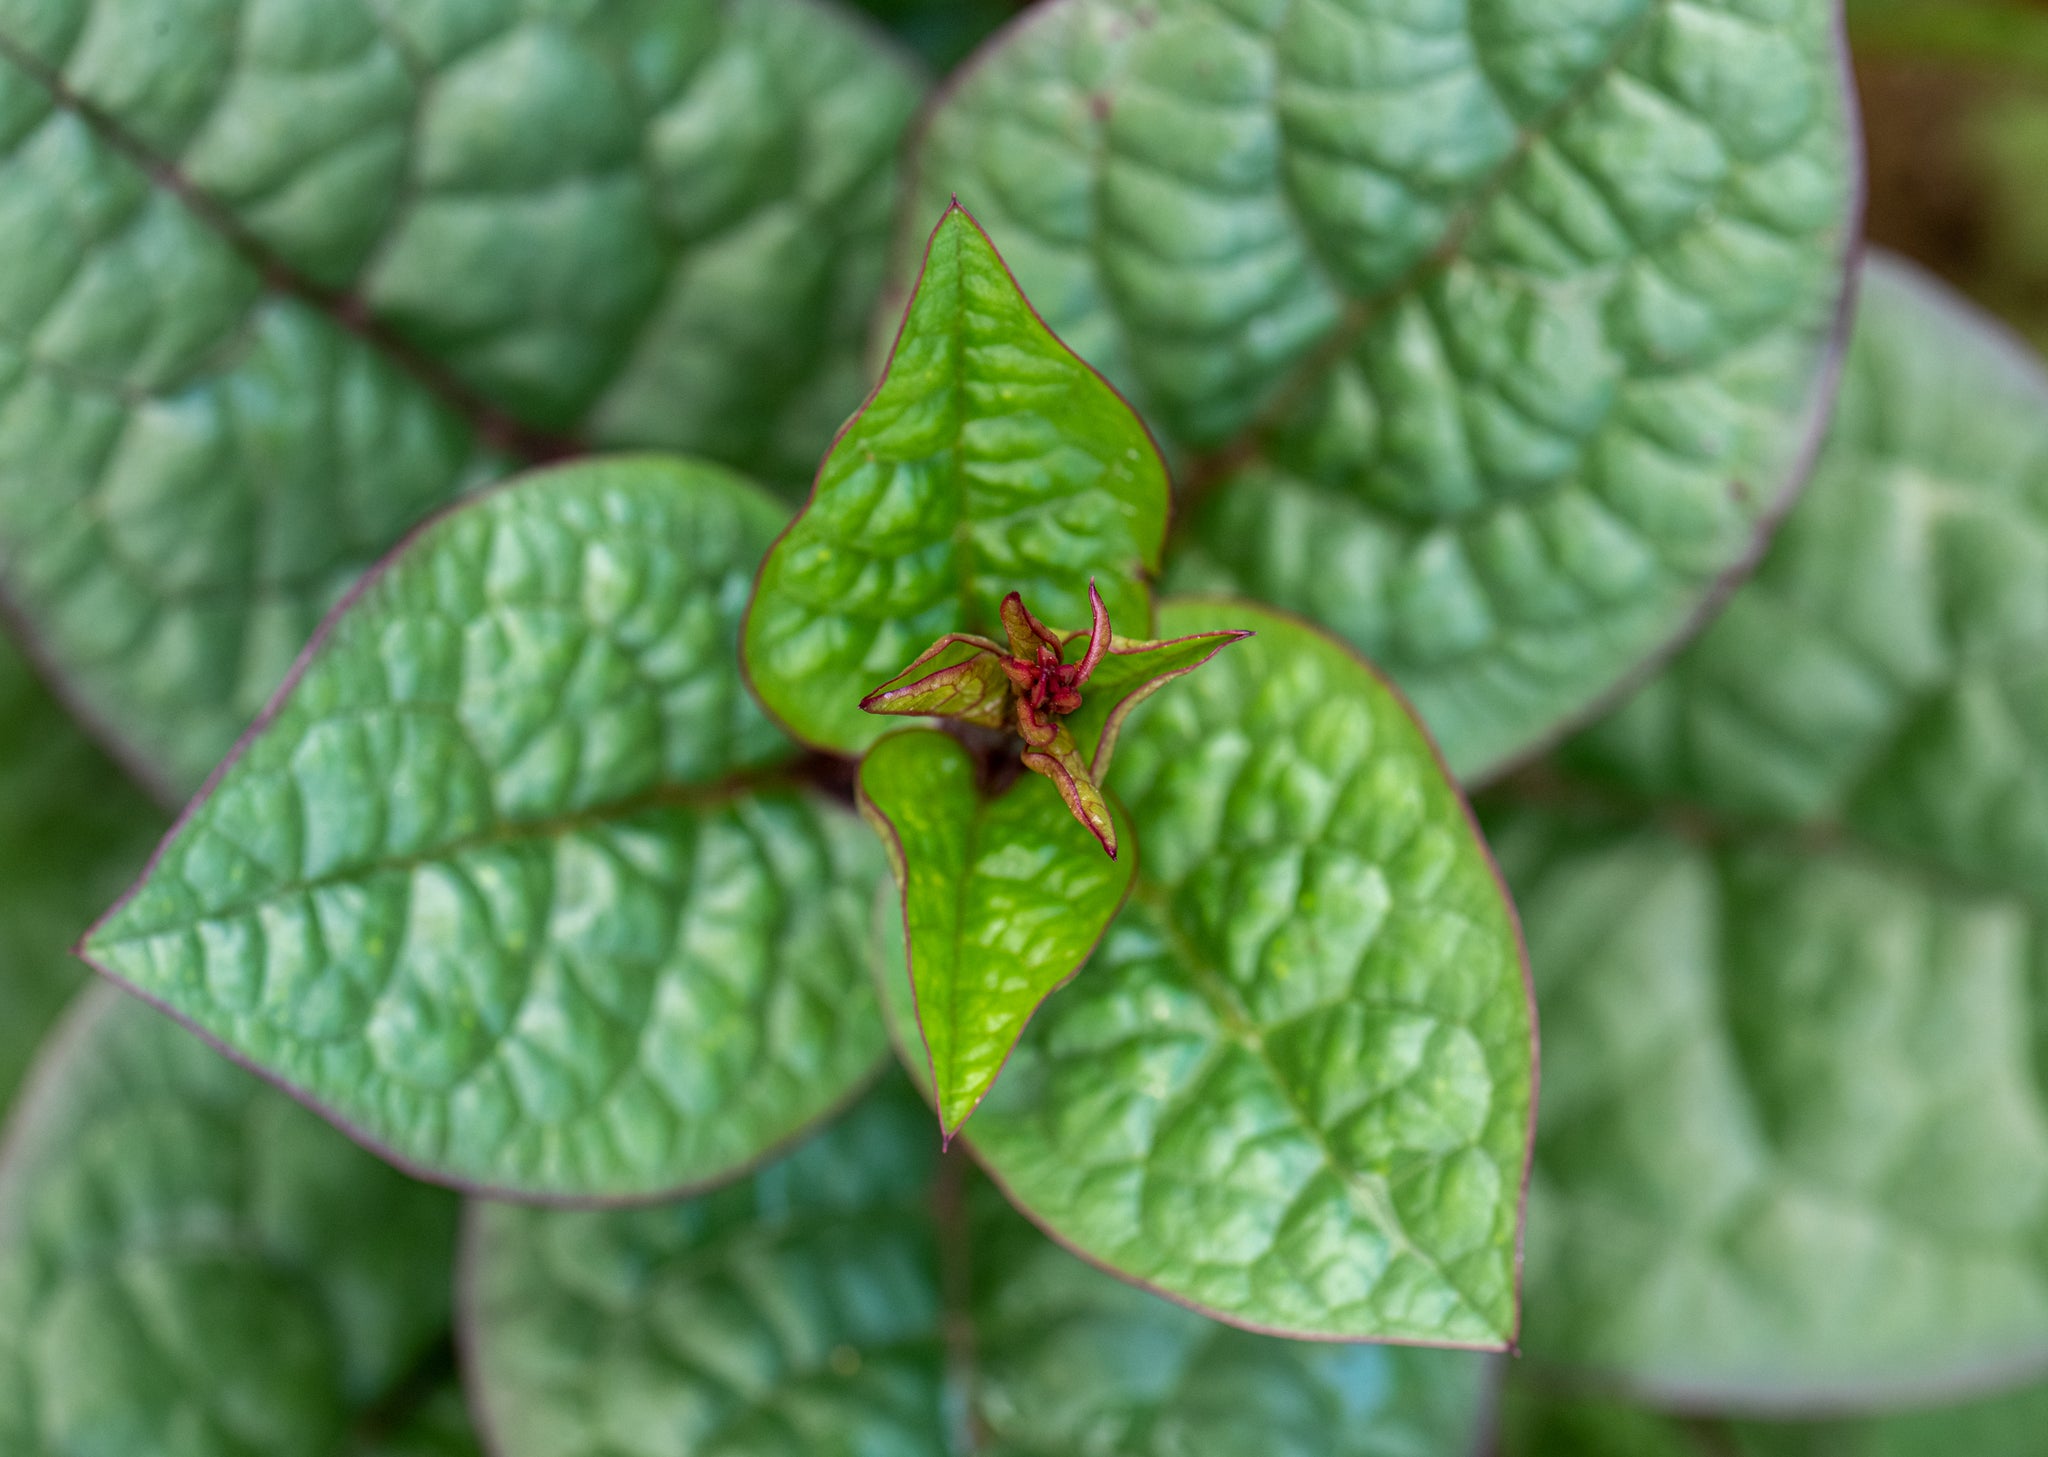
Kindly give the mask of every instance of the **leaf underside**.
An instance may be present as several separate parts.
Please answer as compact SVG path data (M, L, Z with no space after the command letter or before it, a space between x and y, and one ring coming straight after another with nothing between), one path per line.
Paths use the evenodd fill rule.
M815 793L776 782L793 747L770 727L741 686L735 649L749 578L781 514L768 498L714 467L627 458L536 474L448 515L407 546L332 623L302 673L173 834L146 878L87 940L91 960L301 1093L375 1147L429 1177L534 1196L578 1199L650 1195L734 1172L848 1096L885 1052L863 970L864 923L883 857L855 816Z
M1281 1334L1499 1347L1514 1336L1520 1198L1532 1107L1532 1013L1512 913L1462 802L1406 708L1353 655L1319 633L1263 609L1222 601L1162 604L1161 630L1181 635L1229 623L1258 633L1140 709L1122 737L1115 779L1143 852L1131 901L1083 972L1040 1011L963 1137L1020 1208L1056 1237L1103 1266L1225 1320ZM883 930L874 947L899 1051L916 1046L900 942Z
M1305 613L1385 666L1415 702L1461 775L1483 775L1557 733L1688 628L1726 575L1748 561L1825 416L1859 189L1845 73L1829 0L1636 0L1301 4L1280 0L1050 0L998 39L942 100L916 154L916 207L928 215L954 194L992 230L1049 325L1123 389L1185 459L1193 494L1167 580L1177 590L1229 590Z
M2048 383L2034 362L1944 291L1892 263L1870 265L1840 414L1812 489L1756 577L1698 644L1543 774L1505 789L1488 818L1527 922L1545 1017L1545 1097L1530 1218L1528 1353L1691 1406L1910 1401L2048 1359L2048 706Z
M994 801L981 798L970 754L947 734L916 731L892 735L871 749L862 764L859 783L863 806L889 846L902 887L900 925L906 938L917 1015L943 1132L950 1139L991 1088L1029 1018L1086 960L1129 893L1137 856L1108 859L1044 777L1026 774Z
M401 1177L152 1011L102 985L84 995L38 1064L0 1165L0 1448L19 1457L68 1457L75 1453L260 1452L278 1457L333 1457L356 1450L352 1437L367 1417L403 1395L413 1367L446 1336L457 1211L454 1199ZM445 1442L438 1452L458 1457L465 1448Z
M1039 322L987 237L965 213L949 207L932 235L921 275L882 381L827 455L809 503L767 557L747 624L745 652L751 682L770 711L799 738L817 747L850 754L865 750L893 727L861 709L861 700L947 632L998 632L1002 598L1016 591L1048 622L1088 622L1088 584L1096 581L1113 620L1131 630L1151 623L1148 576L1159 568L1169 494L1163 466L1143 425L1118 396Z
M941 1187L943 1213L934 1220L933 1147L926 1114L904 1090L891 1086L789 1158L742 1183L689 1203L626 1212L568 1213L485 1205L470 1232L466 1341L477 1380L472 1394L504 1457L541 1457L600 1448L633 1457L747 1452L750 1457L800 1457L840 1450L934 1457L971 1448L1004 1457L1103 1450L1125 1457L1386 1457L1467 1450L1476 1437L1485 1375L1481 1360L1456 1354L1287 1343L1234 1332L1101 1276L1039 1238L984 1185ZM957 1350L973 1349L972 1381L948 1382L948 1330ZM967 1302L948 1306L944 1270L961 1279Z
M280 680L306 635L358 575L424 514L523 456L591 443L689 450L796 483L860 393L866 317L880 281L897 142L920 84L862 25L801 0L709 0L544 9L512 0L343 0L127 5L53 0L0 12L0 521L0 581L78 697L134 765L173 798L190 791Z

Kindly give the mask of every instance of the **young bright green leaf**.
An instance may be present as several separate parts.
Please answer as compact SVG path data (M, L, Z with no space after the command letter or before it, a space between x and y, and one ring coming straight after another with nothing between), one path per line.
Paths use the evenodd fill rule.
M945 633L1000 631L1000 603L1016 591L1047 621L1063 624L1089 621L1088 586L1094 579L1114 620L1133 628L1151 623L1148 577L1158 569L1169 505L1165 470L1143 425L1111 387L1069 351L1035 315L985 233L955 206L940 219L883 380L824 460L810 503L767 556L746 626L745 653L750 679L768 709L800 738L821 748L856 754L878 740L891 726L861 709L862 700Z
M715 467L623 458L537 474L446 516L417 536L336 615L276 703L175 829L145 878L87 939L94 963L204 1031L387 1154L429 1177L550 1198L637 1197L722 1176L748 1163L848 1096L883 1052L882 1033L860 970L864 920L882 856L851 812L776 780L792 750L744 693L734 648L752 570L782 514L771 500Z
M1545 1096L1530 1217L1530 1357L1597 1372L1659 1399L1758 1406L1910 1398L2048 1359L2048 890L2048 378L1976 315L1894 264L1868 268L1841 414L1814 485L1754 582L1671 670L1488 817L1527 922L1545 1017Z
M1481 1417L1484 1362L1464 1355L1278 1342L1230 1330L1105 1278L1040 1239L959 1165L938 1177L927 1115L902 1089L887 1089L793 1155L741 1184L688 1203L644 1210L579 1213L480 1205L468 1236L465 1338L475 1382L471 1395L501 1457L552 1457L597 1451L624 1457L807 1457L826 1452L938 1457L970 1450L996 1457L1113 1453L1117 1457L1398 1457L1470 1451Z
M262 1454L266 1457L357 1457L364 1422L402 1393L416 1365L446 1337L457 1202L392 1171L159 1015L101 985L81 999L39 1061L0 1160L0 1449L15 1457L80 1457L84 1454Z
M182 798L267 698L320 616L409 525L512 457L588 443L689 449L794 483L805 478L863 386L865 333L890 227L895 153L920 83L869 27L807 0L696 0L538 7L519 0L274 0L138 5L49 0L0 12L0 579L70 687L140 770Z
M1499 1347L1514 1339L1521 1199L1534 1090L1532 1007L1512 909L1457 791L1402 702L1345 648L1297 621L1237 602L1164 603L1162 629L1184 635L1231 622L1258 632L1135 714L1121 740L1116 783L1144 852L1131 902L1081 975L1035 1018L964 1137L1018 1205L1050 1233L1101 1265L1231 1323L1292 1335ZM916 1047L898 937L876 937L877 965L900 1051Z
M1050 326L1122 388L1169 441L1190 453L1193 499L1168 581L1179 589L1227 589L1309 614L1358 646L1405 687L1461 774L1482 774L1555 734L1688 629L1731 572L1745 565L1803 469L1829 402L1847 254L1857 234L1856 143L1833 0L1596 0L1299 0L1048 0L993 42L939 104L917 154L917 205L933 211L955 193L993 232Z
M957 1132L992 1086L1028 1021L1050 995L1080 970L1128 895L1138 856L1105 857L1046 777L1027 774L994 800L982 797L968 750L943 732L913 731L890 735L869 751L860 768L861 805L885 840L901 889L901 931L906 939L911 989L945 1138Z
M163 819L72 723L13 646L0 638L0 1110L4 1110L43 1037L86 977L69 951L79 933L143 863Z

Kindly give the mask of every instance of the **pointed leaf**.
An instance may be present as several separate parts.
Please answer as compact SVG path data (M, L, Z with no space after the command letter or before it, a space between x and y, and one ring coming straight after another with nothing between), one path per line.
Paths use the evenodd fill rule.
M1027 749L1021 757L1025 768L1051 781L1072 817L1091 833L1112 861L1118 854L1119 838L1109 803L1094 779L1070 729L1063 723L1056 725L1044 749Z
M557 455L583 442L688 449L800 483L865 385L865 333L892 221L894 158L921 83L869 27L806 0L681 0L635 5L282 3L100 5L56 0L0 7L0 258L0 575L9 605L32 623L41 652L130 763L174 801L190 793L264 702L323 613L412 524L515 459Z
M1488 820L1528 922L1549 1054L1531 1217L1529 1355L1670 1401L1758 1408L1922 1399L2048 1359L2048 980L2048 377L1952 295L1892 264L1868 270L1842 410L1813 487L1756 577L1696 646L1543 774L1504 790Z
M1470 1355L1282 1342L1233 1331L1101 1276L1041 1239L962 1167L935 1174L928 1114L893 1086L786 1159L739 1185L687 1203L633 1211L569 1212L479 1205L466 1239L465 1343L474 1379L471 1394L499 1457L547 1457L597 1451L684 1457L803 1457L848 1451L902 1457L1103 1453L1123 1457L1404 1457L1472 1451L1482 1418L1486 1363Z
M1083 706L1066 721L1089 765L1089 775L1096 784L1105 784L1121 726L1138 706L1172 680L1195 670L1231 643L1251 635L1241 629L1197 634L1169 641L1140 641L1114 636L1085 684Z
M1143 426L1116 394L1038 321L989 240L964 212L949 208L932 236L922 273L882 382L827 456L809 504L767 556L746 627L745 654L751 681L769 710L800 738L818 747L855 754L878 740L890 726L860 710L862 697L940 635L954 631L1001 632L1001 602L1017 591L1057 623L1089 619L1088 582L1097 579L1114 620L1135 627L1151 621L1147 575L1158 568L1169 499L1164 469Z
M1023 1211L1086 1258L1225 1321L1291 1335L1501 1347L1515 1335L1520 1208L1533 1099L1533 1017L1513 912L1456 789L1401 701L1346 649L1297 621L1238 602L1166 602L1161 626L1185 635L1233 622L1258 633L1153 700L1124 729L1117 786L1144 854L1130 902L1085 971L1036 1017L963 1138ZM877 965L899 1051L919 1071L899 938L877 936Z
M1554 736L1682 636L1755 550L1803 473L1828 408L1858 214L1857 141L1834 0L1399 3L1395 0L1046 0L993 41L943 94L916 152L916 205L933 211L954 194L997 236L1048 324L1124 390L1170 444L1196 460L1168 586L1236 592L1311 616L1351 641L1404 686L1461 774L1484 774Z
M968 752L946 734L924 731L891 735L868 752L860 772L861 803L888 845L901 887L901 929L906 941L912 993L944 1134L950 1139L986 1095L1026 1024L1046 998L1080 970L1129 892L1136 856L1107 859L1044 778L1025 776L993 801L980 796Z
M860 976L860 937L882 857L853 815L816 794L776 785L776 766L793 752L744 694L734 648L749 577L781 513L765 496L711 467L624 458L537 474L446 516L418 535L332 619L279 699L166 841L147 876L88 938L90 959L298 1092L366 1141L426 1176L545 1197L641 1196L730 1174L848 1096L882 1052L880 1028Z
M949 634L911 663L905 671L860 701L862 710L872 714L943 717L994 729L1007 727L1012 686L1001 662L999 648L989 640L962 634Z
M92 1453L261 1453L268 1457L333 1457L349 1451L357 1424L403 1392L414 1368L446 1337L458 1203L385 1167L161 1016L102 985L81 999L39 1061L0 1158L0 1450L29 1457Z

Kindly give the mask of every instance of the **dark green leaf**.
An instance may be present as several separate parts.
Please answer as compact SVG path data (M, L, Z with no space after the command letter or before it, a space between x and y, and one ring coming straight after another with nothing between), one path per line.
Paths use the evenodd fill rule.
M889 849L902 890L902 911L913 997L943 1131L950 1139L985 1096L1033 1013L1084 963L1129 893L1137 857L1105 858L1047 779L1027 775L994 800L982 798L969 752L944 733L917 731L890 735L869 751L860 770L860 795Z
M917 206L934 209L955 193L997 236L1050 326L1108 375L1188 458L1192 502L1168 580L1182 589L1226 587L1315 616L1385 666L1414 699L1460 773L1484 773L1558 731L1688 628L1797 482L1827 404L1846 253L1856 231L1855 141L1829 0L1654 0L1292 3L1288 0L1050 0L1001 37L944 97L918 152Z
M0 1162L0 1448L14 1457L161 1454L165 1457L336 1457L357 1451L361 1426L406 1384L410 1368L446 1333L457 1204L385 1167L158 1015L102 986L80 1002L40 1061Z
M934 1150L925 1113L893 1087L784 1161L744 1183L689 1203L635 1211L578 1214L482 1205L469 1236L466 1322L476 1398L502 1457L571 1457L597 1451L622 1457L935 1457L973 1450L1008 1457L1410 1457L1469 1451L1478 1419L1484 1363L1472 1356L1279 1342L1232 1331L1102 1277L1040 1239L956 1164L933 1190Z
M931 238L925 265L883 380L827 456L810 503L767 557L747 626L745 653L751 680L767 707L802 739L826 749L858 753L890 730L888 723L862 711L861 701L947 632L997 632L1003 597L1017 591L1048 621L1063 626L1088 622L1091 578L1118 624L1150 625L1149 577L1158 567L1168 504L1166 473L1143 426L1117 395L1038 321L989 240L965 212L948 209Z
M2048 381L2006 341L1925 282L1882 263L1869 269L1841 414L1813 488L1751 586L1670 670L1488 817L1527 922L1545 1015L1545 1095L1530 1221L1530 1356L1602 1372L1658 1398L1751 1405L1903 1399L2048 1355L2048 695Z
M367 1436L352 1453L350 1457L484 1457L457 1382L451 1379L398 1421L379 1424L382 1429Z
M770 727L741 687L734 645L752 571L781 514L766 497L712 467L627 458L539 474L445 517L408 544L328 626L309 660L167 843L149 874L87 942L91 959L299 1091L378 1148L433 1177L555 1198L642 1195L722 1177L847 1097L882 1052L882 1031L860 973L864 920L882 856L850 812L776 780L792 748Z
M1152 701L1124 731L1116 778L1143 853L1132 901L1081 975L1037 1016L964 1137L1023 1210L1087 1257L1226 1320L1291 1334L1499 1346L1515 1333L1519 1214L1532 1100L1532 1013L1512 911L1455 788L1401 701L1346 649L1297 622L1238 602L1168 604L1161 627L1179 635L1237 623L1258 633ZM879 935L876 950L900 1045L913 1045L898 936Z
M512 455L588 442L691 449L795 483L808 473L865 382L861 353L889 226L894 154L919 83L862 25L803 0L628 0L601 6L528 5L521 0L270 0L134 5L52 0L0 13L0 565L10 597L34 623L51 658L142 769L186 793L264 701L323 612L410 524Z

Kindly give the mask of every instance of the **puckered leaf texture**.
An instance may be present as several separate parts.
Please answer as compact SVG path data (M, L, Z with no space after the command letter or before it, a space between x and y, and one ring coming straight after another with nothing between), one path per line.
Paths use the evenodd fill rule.
M1174 636L1231 625L1257 632L1140 708L1123 735L1114 777L1143 853L1131 902L1081 973L1038 1014L963 1137L1022 1210L1089 1259L1217 1317L1275 1333L1495 1347L1511 1341L1516 1325L1519 1220L1533 1095L1533 1015L1513 912L1459 795L1406 706L1347 649L1304 624L1236 601L1164 603L1161 630ZM914 1048L900 941L883 923L876 963L901 1048Z
M171 834L145 878L88 938L92 960L305 1097L375 1147L426 1176L545 1198L649 1196L733 1172L850 1095L886 1051L863 969L866 917L883 856L853 813L783 774L794 748L769 725L740 684L736 640L753 570L782 516L772 500L716 467L627 458L537 473L446 515L405 546L333 619L273 707Z
M407 526L510 457L578 441L689 450L797 483L861 391L865 320L880 280L897 142L920 85L868 27L807 0L629 0L597 6L501 0L206 0L175 6L55 0L0 10L0 583L43 635L47 655L137 764L171 792L188 791L268 695L320 615Z
M937 1172L927 1113L893 1085L793 1155L742 1183L689 1203L626 1212L559 1212L480 1204L467 1234L465 1330L475 1403L502 1457L839 1457L940 1457L971 1450L999 1457L1406 1457L1467 1452L1476 1436L1485 1374L1481 1359L1457 1354L1279 1342L1231 1330L1107 1279L1045 1242L959 1165Z
M1895 263L1870 266L1840 415L1815 483L1751 586L1672 668L1543 771L1509 785L1487 819L1527 921L1547 1032L1545 1094L1531 1211L1527 1348L1533 1359L1598 1370L1660 1398L1774 1407L1813 1401L1901 1401L2048 1362L2048 384L2036 364L1952 297Z
M39 1061L0 1158L0 1447L14 1457L128 1453L199 1457L246 1453L288 1457L461 1457L459 1412L441 1418L451 1437L438 1447L379 1446L371 1440L446 1336L457 1216L456 1201L392 1171L162 1017L103 985L85 994Z
M944 98L917 154L918 208L933 210L954 193L991 228L1051 327L1119 384L1182 453L1191 500L1168 585L1234 591L1307 613L1359 646L1408 690L1461 775L1485 774L1576 720L1693 621L1796 484L1827 405L1857 195L1854 133L1831 0L1412 0L1047 0L992 43Z
M1016 592L1045 623L1064 631L1089 623L1092 580L1121 632L1142 638L1151 620L1150 576L1159 566L1170 496L1163 466L1144 426L1115 392L1039 321L986 234L958 206L946 208L929 241L924 267L882 381L824 459L810 502L769 554L748 619L745 651L750 680L768 708L800 738L821 748L858 753L892 730L887 720L862 712L860 701L948 632L1000 633L1002 599Z

